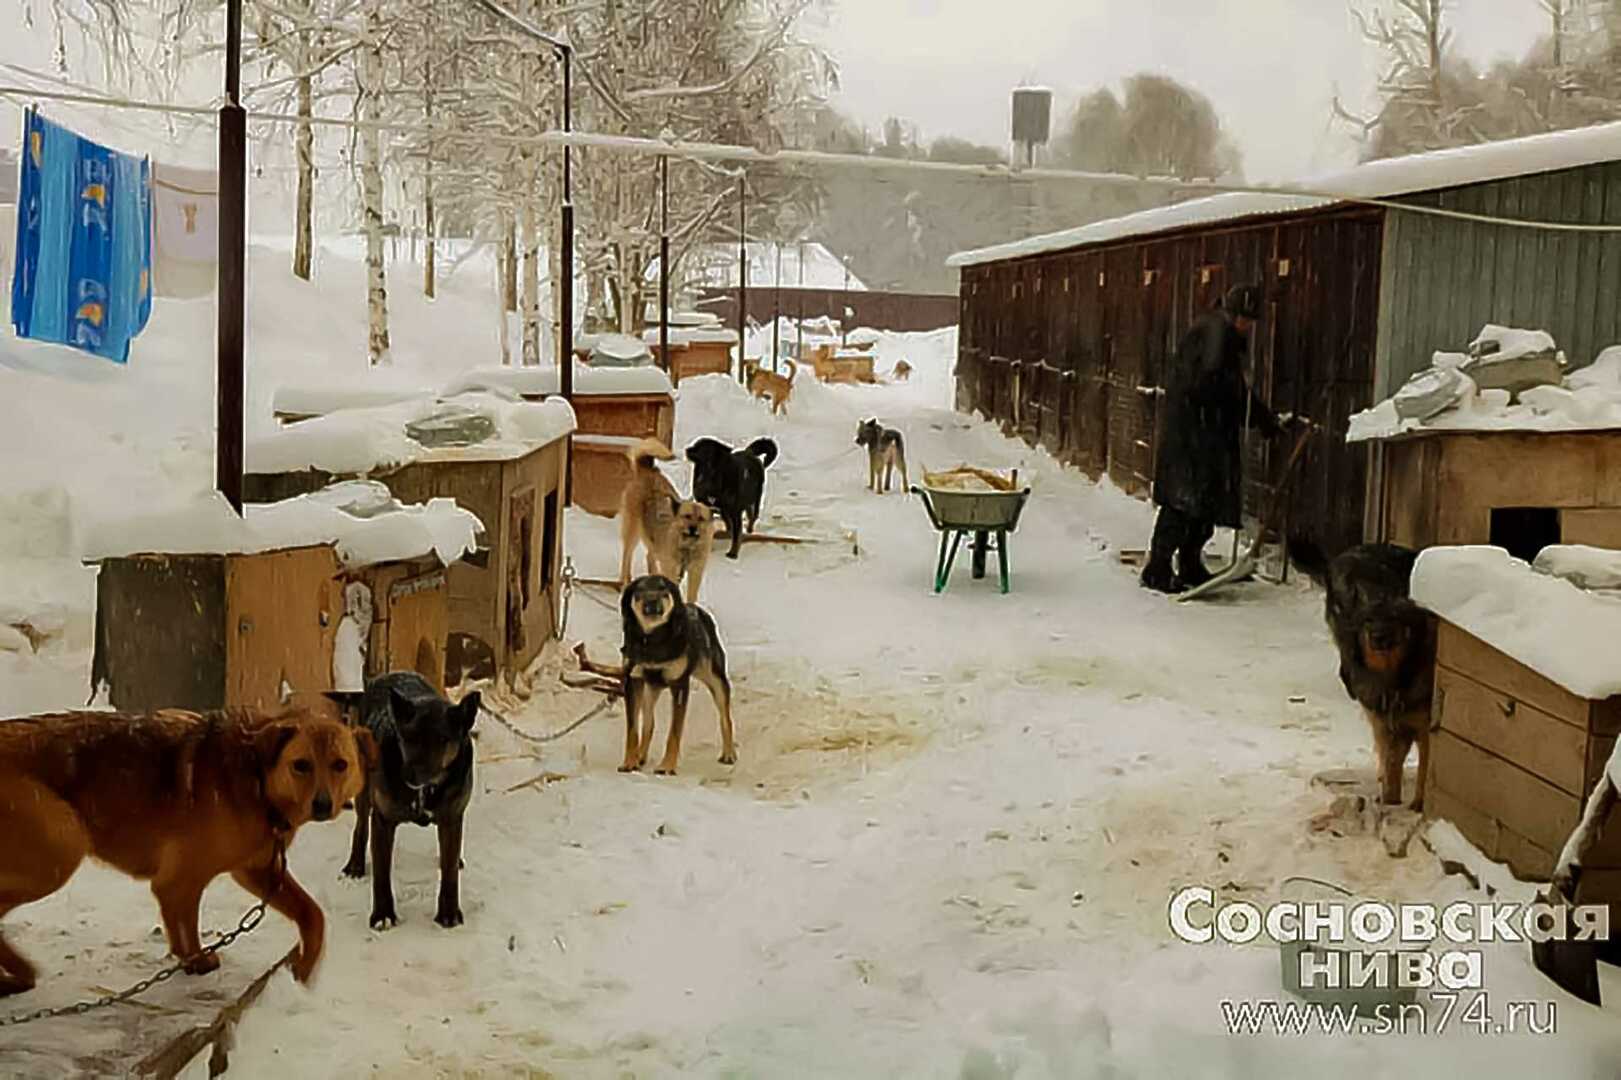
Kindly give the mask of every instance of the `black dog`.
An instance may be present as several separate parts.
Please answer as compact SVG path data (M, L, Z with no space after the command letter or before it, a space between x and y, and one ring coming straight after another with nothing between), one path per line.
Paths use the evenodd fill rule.
M722 744L719 762L730 765L736 762L731 706L731 689L726 668L726 659L715 622L708 612L683 601L678 586L664 577L644 576L631 583L621 597L626 721L625 757L619 771L638 771L647 761L655 728L655 707L665 688L672 691L672 720L664 756L655 773L669 775L676 771L692 679L696 679L708 689L719 714ZM643 723L638 732L638 713Z
M1288 546L1293 562L1326 589L1325 618L1339 654L1339 674L1349 696L1361 706L1373 732L1383 803L1400 803L1403 766L1410 749L1417 743L1419 760L1414 809L1422 808L1427 781L1436 642L1435 619L1410 599L1410 578L1418 552L1392 544L1363 544L1348 549L1330 561L1310 542L1291 538Z
M357 819L345 875L359 879L366 875L366 851L369 827L373 876L373 904L369 926L381 930L398 924L391 879L395 830L400 824L437 825L440 856L440 887L435 922L448 929L464 923L459 904L459 880L464 814L473 793L474 748L471 732L480 707L480 695L474 690L454 706L443 698L418 674L407 672L384 675L366 685L361 718L376 740L380 750L364 792L356 802Z
M687 447L686 456L694 465L693 498L714 508L726 523L731 538L727 558L738 558L744 532L743 519L747 514L749 531L753 531L759 515L765 480L765 470L778 456L777 444L768 437L757 438L742 450L735 450L718 440L705 437Z

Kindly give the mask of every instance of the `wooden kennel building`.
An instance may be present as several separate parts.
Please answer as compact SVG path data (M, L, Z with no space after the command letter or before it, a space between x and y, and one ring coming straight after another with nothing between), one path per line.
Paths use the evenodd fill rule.
M1519 220L1621 224L1621 127L1614 124L1366 164L1311 184L1312 190L1414 206L1362 205L1347 198L1229 194L1194 200L952 257L961 271L957 408L982 414L1060 459L1145 498L1150 492L1164 417L1162 390L1177 344L1192 322L1236 283L1260 283L1266 303L1252 342L1256 388L1275 410L1306 415L1340 437L1350 416L1387 397L1443 349L1461 350L1487 323L1547 329L1576 365L1621 339L1621 234L1540 230L1422 213L1422 207ZM1313 447L1287 503L1287 528L1334 551L1378 535L1378 449L1331 437ZM1245 484L1246 510L1258 513L1277 467L1256 438Z
M564 524L564 482L569 437L562 435L544 442L503 438L467 447L426 448L408 465L369 473L369 478L383 483L401 502L418 503L446 496L478 517L484 528L484 552L448 568L449 610L444 679L451 686L465 677L520 672L529 666L559 625ZM250 443L244 489L249 500L270 501L314 491L342 477L317 469L282 472L254 472L254 448ZM304 425L293 425L279 435L292 436Z
M717 326L677 326L672 322L669 333L669 356L667 361L660 354L660 346L657 327L645 332L642 338L652 350L661 368L668 372L672 385L678 386L683 379L708 374L730 375L734 370L734 353L739 341L737 331Z
M447 569L431 549L416 557L359 564L344 561L332 542L314 542L256 552L238 553L139 552L102 558L98 564L92 687L106 687L110 704L119 709L270 707L291 701L335 717L337 708L323 694L336 686L336 656L347 595L358 586L363 590L369 615L363 640L364 679L395 670L413 670L443 690L450 601Z
M1547 545L1572 544L1621 549L1621 429L1571 432L1431 430L1404 435L1384 442L1380 456L1382 483L1377 486L1375 538L1415 548L1443 545L1490 544L1530 562Z

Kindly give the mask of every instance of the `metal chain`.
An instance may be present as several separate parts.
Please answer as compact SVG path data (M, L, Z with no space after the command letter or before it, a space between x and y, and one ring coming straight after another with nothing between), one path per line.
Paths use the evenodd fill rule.
M566 727L558 731L540 736L523 731L502 715L481 704L480 710L515 736L527 742L541 744L552 742L569 734L613 705L615 700L613 697L604 697L602 701Z
M564 640L569 617L571 597L576 587L578 575L571 557L565 556L565 562L561 574L563 590L561 609L561 616L553 633L553 638L558 641Z
M0 1028L19 1026L40 1020L87 1013L131 1000L175 976L196 959L220 952L259 926L267 910L267 900L260 900L241 917L235 929L220 935L218 940L202 949L193 957L182 959L121 991L98 998L61 1007L40 1009L33 1012L0 1018ZM280 889L286 866L285 844L278 838L273 861L276 873L275 886L269 891L272 895Z

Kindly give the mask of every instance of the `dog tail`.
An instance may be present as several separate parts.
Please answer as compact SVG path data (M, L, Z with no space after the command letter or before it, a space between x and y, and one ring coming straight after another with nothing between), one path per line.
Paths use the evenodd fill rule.
M651 468L655 460L673 460L675 456L671 450L655 438L648 437L640 440L627 450L627 455L636 469Z
M776 459L778 455L778 448L774 440L768 437L760 437L753 441L745 448L745 452L760 459L763 467L769 467Z
M797 372L798 364L792 361L788 361L789 371L787 377L787 382L790 387L792 386Z
M1292 536L1286 540L1286 549L1291 562L1321 587L1326 584L1330 560L1321 547L1314 541L1306 537Z

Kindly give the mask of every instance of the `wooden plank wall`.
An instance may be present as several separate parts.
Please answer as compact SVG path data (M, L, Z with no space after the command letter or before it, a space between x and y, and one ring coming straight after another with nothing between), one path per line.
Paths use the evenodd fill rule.
M1390 393L1414 372L1428 366L1435 350L1462 351L1487 322L1549 330L1573 366L1587 365L1604 348L1621 342L1621 235L1523 229L1394 211L1386 216L1384 247L1385 303L1377 342L1381 389ZM1621 163L1609 163L1450 189L1403 200L1417 204L1495 216L1548 221L1621 224Z
M1252 347L1256 385L1275 410L1309 413L1342 434L1350 414L1370 405L1381 268L1382 211L1353 208L1186 233L963 268L957 407L982 413L1093 477L1107 475L1127 492L1149 495L1164 411L1161 388L1177 344L1194 319L1238 281L1261 282L1269 305ZM1292 529L1333 549L1361 541L1368 452L1331 437L1314 448L1287 509ZM1254 439L1245 502L1252 515L1266 502L1268 479L1276 465L1262 440Z

